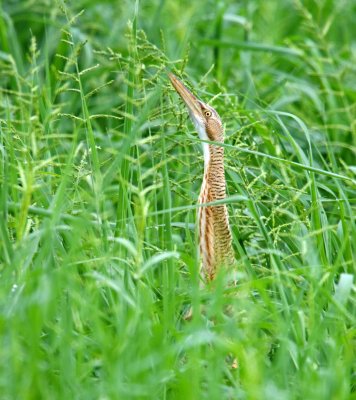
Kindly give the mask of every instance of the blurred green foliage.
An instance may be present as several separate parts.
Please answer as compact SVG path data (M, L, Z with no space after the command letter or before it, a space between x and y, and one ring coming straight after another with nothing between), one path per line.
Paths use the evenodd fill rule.
M0 391L2 399L195 399L347 399L355 397L355 256L356 248L355 133L356 5L350 0L188 1L108 1L1 0L0 5L0 340ZM196 205L203 169L200 144L184 108L167 81L167 69L181 76L198 96L216 107L226 125L226 175L229 195L228 204L238 262L237 287L228 287L224 270L214 284L203 288L199 285L195 227ZM194 314L191 322L182 318L191 306Z

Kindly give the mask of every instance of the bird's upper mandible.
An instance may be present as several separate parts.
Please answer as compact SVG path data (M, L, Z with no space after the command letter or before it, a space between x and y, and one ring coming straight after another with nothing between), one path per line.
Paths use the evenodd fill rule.
M196 128L202 140L208 140L222 142L224 138L223 125L220 117L214 108L195 97L191 92L174 74L170 73L168 75L174 87L187 106L190 117Z

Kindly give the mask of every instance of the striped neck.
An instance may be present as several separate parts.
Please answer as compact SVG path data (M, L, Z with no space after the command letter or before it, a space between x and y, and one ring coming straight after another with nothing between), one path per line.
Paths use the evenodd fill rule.
M227 208L225 204L218 204L218 205L199 207L199 231L200 253L202 260L203 274L206 280L213 280L218 269L222 265L227 266L232 265L234 261L234 254L232 246L232 239L229 225ZM199 199L200 204L208 203L224 199L226 195L226 185L224 171L224 148L218 145L211 145L207 144L207 150L203 150L205 162L204 176Z
M224 170L224 148L218 145L214 145L207 143L202 142L202 146L204 161L204 173L207 173L208 169L209 169L210 165L215 164L213 165L221 164L221 165Z
M224 199L226 195L225 170L224 172L224 148L220 146L216 145L208 145L208 155L205 161L204 176L205 174L210 190L210 194L213 200Z

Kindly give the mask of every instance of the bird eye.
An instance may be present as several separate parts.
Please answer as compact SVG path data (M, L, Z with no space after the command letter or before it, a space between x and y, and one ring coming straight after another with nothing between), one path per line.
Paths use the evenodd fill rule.
M212 115L211 111L206 110L204 113L206 117L210 117Z

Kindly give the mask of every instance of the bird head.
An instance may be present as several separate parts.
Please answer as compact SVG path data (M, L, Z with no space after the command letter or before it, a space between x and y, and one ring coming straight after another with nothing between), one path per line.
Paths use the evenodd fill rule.
M223 140L223 126L220 117L214 108L207 104L201 101L191 93L189 89L173 74L169 73L168 75L173 86L184 102L189 112L190 117L198 132L200 139L205 140L217 141L222 142Z

